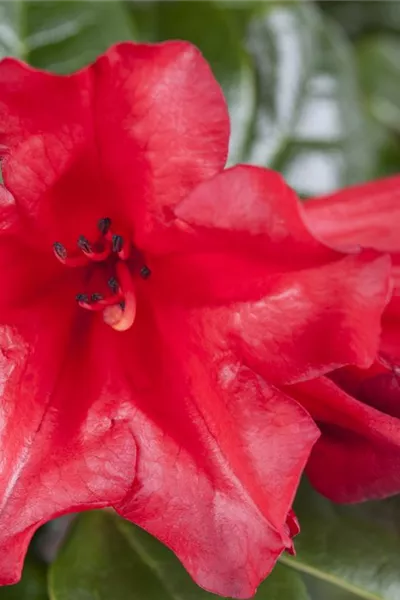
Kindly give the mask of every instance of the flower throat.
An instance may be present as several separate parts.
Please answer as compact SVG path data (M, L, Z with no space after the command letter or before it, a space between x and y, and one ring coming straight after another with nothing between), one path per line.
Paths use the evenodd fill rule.
M136 270L139 261L139 267L138 271L141 278L146 279L151 275L150 269L145 265L139 252L120 235L116 234L112 231L111 218L102 218L98 223L99 236L93 245L85 236L80 236L77 243L80 252L73 254L69 254L64 245L56 241L53 246L55 256L62 264L68 267L93 267L97 263L109 266L113 271L113 275L107 282L109 293L105 296L99 293L86 294L82 293L77 294L76 299L80 307L93 312L103 312L103 321L117 331L125 331L133 325L136 315L136 297L132 273L132 266Z

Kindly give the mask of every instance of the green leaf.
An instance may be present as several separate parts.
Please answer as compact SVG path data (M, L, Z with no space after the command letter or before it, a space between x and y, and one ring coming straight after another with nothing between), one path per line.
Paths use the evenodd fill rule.
M20 34L22 3L18 0L11 2L7 0L0 0L0 58L7 56L21 57L23 54L23 47Z
M382 32L365 37L356 45L358 64L358 75L363 95L364 104L369 116L368 135L373 145L375 153L374 167L370 175L371 179L387 176L398 173L400 162L400 143L399 139L400 127L400 95L398 85L400 74L399 62L400 58L400 43L396 35ZM400 18L400 4L396 9ZM394 27L396 22L393 15L392 23Z
M137 27L137 31L138 41L143 42L150 42L152 43L157 42L157 27L158 23L157 10L157 0L126 0L125 5L127 10L130 12Z
M220 6L231 11L238 11L241 15L253 13L259 6L259 0L213 0L215 4Z
M307 590L310 596L311 600L360 600L359 596L330 583L304 573L302 573L302 578L306 585Z
M400 42L397 36L386 34L379 34L363 41L358 47L358 60L360 79L368 108L372 116L381 124L400 133L400 90L399 86L400 72Z
M120 0L104 1L79 0L49 1L45 2L39 1L25 3L27 44L29 51L29 62L35 66L61 73L71 72L91 62L115 42L135 39L133 21Z
M399 600L400 578L399 564L400 548L400 498L349 506L337 505L332 503L313 491L308 484L303 483L295 503L295 509L301 525L301 532L296 541L297 558L285 556L280 559L283 563L320 581L329 583L339 591L343 590L353 594L357 599L374 600Z
M304 583L301 577L291 569L281 564L277 564L272 572L266 580L261 584L257 593L254 599L257 600L311 600Z
M192 580L173 553L154 538L139 528L109 513L99 511L81 514L75 522L70 535L50 569L49 582L51 600L123 600L217 600L218 597L199 588ZM278 565L269 578L261 585L255 599L260 600L309 600L305 586L296 572L282 565Z
M332 1L320 0L319 5L323 10L341 24L352 37L358 37L364 34L385 29L396 32L400 31L400 6L399 2L387 0L379 1L371 1L367 3L363 0L353 0L349 1L337 0Z
M398 175L400 163L400 142L399 138L395 133L382 128L379 129L375 145L376 149L377 157L372 179L394 175Z
M23 573L21 581L18 584L10 586L0 587L0 600L48 600L47 587L47 568L45 564L28 555L25 561Z
M59 73L71 72L89 63L115 42L136 39L133 21L123 3L118 0L103 1L95 0L34 1L26 2L2 0L0 4L0 54L19 56L34 66Z
M249 162L269 166L282 171L293 186L304 195L320 194L338 186L351 184L366 178L373 162L373 152L364 133L364 123L358 92L351 48L339 28L327 19L322 18L315 6L301 3L266 5L261 3L259 12L250 24L247 43L254 58L258 76L258 108L253 130L253 138L247 157Z

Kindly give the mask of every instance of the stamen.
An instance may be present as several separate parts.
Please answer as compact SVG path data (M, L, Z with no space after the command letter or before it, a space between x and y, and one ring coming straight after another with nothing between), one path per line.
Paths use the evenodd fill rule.
M91 310L103 310L108 307L118 304L119 301L123 301L124 297L120 290L118 282L115 278L111 278L108 283L113 295L104 298L101 294L97 293L92 294L91 299Z
M100 251L93 251L85 255L91 260L97 262L102 262L107 259L111 252L109 245L102 250Z
M113 306L118 305L118 300L124 298L119 295L117 297L113 296L108 297L97 301L93 301L93 295L88 302L82 301L78 302L79 306L93 312L99 312L103 311L108 308Z
M114 329L118 331L126 331L133 325L136 315L136 294L135 294L133 281L128 268L124 262L118 262L116 266L117 274L123 296L124 307L122 308L121 304L108 307L103 311L103 320Z
M112 251L118 253L121 251L124 245L124 240L122 236L114 234L112 237Z
M117 280L115 277L111 277L108 281L108 285L112 291L113 293L117 293L119 289L119 285Z
M150 277L151 273L151 271L147 265L145 265L141 268L140 272L140 276L144 279L148 279Z
M126 246L124 239L121 235L113 234L111 239L112 243L112 251L116 253L121 260L126 260L129 258L130 250L129 244Z
M110 268L115 270L116 276L109 279L107 284L112 294L104 296L97 292L90 294L80 293L76 295L76 300L79 306L93 312L103 312L103 321L117 331L126 331L132 326L136 318L137 302L134 284L130 270L132 268L137 277L138 269L143 279L147 279L151 274L151 270L144 262L140 252L133 246L130 240L118 234L114 234L111 228L111 218L105 217L98 221L97 226L101 235L91 243L88 238L82 235L78 238L77 244L82 253L69 255L65 246L58 241L53 244L54 254L60 262L67 266L80 267L89 265L91 261L100 262L107 261L106 270ZM86 279L91 279L92 268L88 273ZM132 261L128 260L132 254Z
M76 295L76 300L79 302L89 303L89 299L88 295L80 293Z
M107 303L104 299L95 300L98 297L102 298L100 294L92 294L90 298L85 294L77 294L76 299L80 307L93 312L98 312L103 311L105 306L108 306L111 302L115 304L115 298L109 298Z
M96 310L102 310L106 307L112 306L117 304L120 303L118 302L123 300L123 295L119 293L116 295L107 297L100 300L95 303L94 306L96 306Z
M101 262L105 260L109 256L111 251L108 244L100 250L95 250L90 243L84 236L80 236L78 240L78 247L82 250L86 257L93 261L97 262Z
M91 296L91 302L97 302L102 300L103 298L103 296L101 294L97 293L93 293Z
M90 255L93 251L92 252L92 247L89 241L82 234L79 238L77 243L79 248L85 253Z
M102 235L106 235L108 232L111 226L111 219L107 217L100 219L98 223L98 228L100 232Z
M93 306L90 301L88 295L84 294L77 294L76 297L78 304L81 308L84 308L91 311L93 310Z
M85 256L78 255L80 256L68 256L66 248L60 243L56 241L53 245L54 254L59 261L66 266L71 267L77 267L86 265L89 262Z
M61 260L65 260L67 257L67 251L65 247L61 243L57 242L56 241L53 245L54 252L57 258Z

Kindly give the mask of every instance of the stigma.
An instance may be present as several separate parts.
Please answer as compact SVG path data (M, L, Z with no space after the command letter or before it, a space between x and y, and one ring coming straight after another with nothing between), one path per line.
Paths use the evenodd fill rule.
M104 322L117 331L125 331L131 328L136 319L137 305L134 277L136 272L141 279L147 279L152 273L143 260L140 254L127 239L112 230L111 218L105 217L98 222L98 228L99 234L97 240L91 241L81 234L77 241L78 252L70 254L60 241L53 244L54 254L58 261L68 267L97 267L107 266L108 273L111 268L114 275L107 281L107 294L96 292L89 294L83 292L76 295L75 299L79 306L88 311L101 313Z

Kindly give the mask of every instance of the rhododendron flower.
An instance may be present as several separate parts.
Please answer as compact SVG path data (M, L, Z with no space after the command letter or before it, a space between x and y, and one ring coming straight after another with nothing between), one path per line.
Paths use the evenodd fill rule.
M312 231L320 238L335 247L342 248L359 245L390 253L393 264L392 275L394 287L392 298L383 315L381 344L374 364L366 370L350 367L336 371L328 378L302 384L298 389L298 398L316 420L322 434L312 453L308 468L308 473L315 488L333 500L350 502L400 493L400 234L400 177L394 177L363 185L346 189L327 197L310 201L305 204L307 221Z
M224 171L230 126L222 93L198 51L185 42L173 42L159 45L117 45L86 69L67 77L50 75L9 59L0 64L0 142L5 148L1 194L0 260L3 288L0 300L1 336L1 424L0 581L7 584L18 579L25 550L34 531L49 518L71 511L110 506L166 543L180 558L197 583L214 592L235 597L250 597L285 548L293 552L291 537L299 530L291 506L300 475L319 432L306 411L278 388L350 363L367 368L377 351L380 318L388 293L390 261L377 253L342 254L316 241L303 225L296 196L275 172L242 166Z

